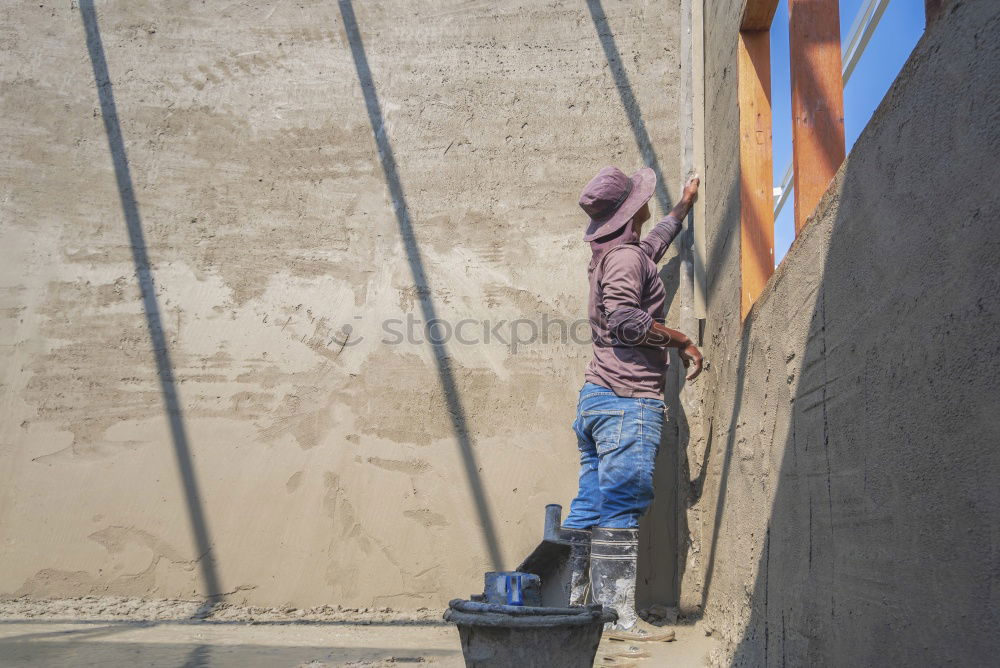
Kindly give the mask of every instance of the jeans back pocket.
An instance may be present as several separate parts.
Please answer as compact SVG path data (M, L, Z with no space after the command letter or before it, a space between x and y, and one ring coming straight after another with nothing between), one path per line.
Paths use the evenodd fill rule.
M602 455L612 451L619 447L624 419L624 410L604 409L596 409L594 410L585 410L580 413L582 419L586 424L593 440L598 454Z

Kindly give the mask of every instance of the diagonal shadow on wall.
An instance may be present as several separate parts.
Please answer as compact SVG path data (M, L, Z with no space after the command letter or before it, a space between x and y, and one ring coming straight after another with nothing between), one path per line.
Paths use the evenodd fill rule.
M222 594L217 568L190 449L159 306L156 295L154 277L148 254L120 123L93 0L80 0L80 11L86 34L87 47L92 67L124 217L148 330L155 359L157 372L172 439L176 462L183 486L188 516L195 542L197 556L206 596L216 597Z
M339 6L370 122L414 283L418 289L420 306L425 323L434 322L437 317L423 261L413 227L412 220L385 125L378 97L351 1L339 0ZM493 568L500 571L503 561L501 551L484 486L480 475L473 444L468 428L465 411L457 387L446 344L428 336L440 382L445 395L450 419L457 439L462 462L483 531L483 537Z

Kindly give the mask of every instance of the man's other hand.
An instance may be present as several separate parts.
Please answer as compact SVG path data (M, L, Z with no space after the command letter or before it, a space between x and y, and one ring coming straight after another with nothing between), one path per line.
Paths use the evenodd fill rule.
M696 346L692 342L685 347L678 349L678 353L685 368L689 370L685 380L692 381L701 373L703 366L703 359L702 355Z

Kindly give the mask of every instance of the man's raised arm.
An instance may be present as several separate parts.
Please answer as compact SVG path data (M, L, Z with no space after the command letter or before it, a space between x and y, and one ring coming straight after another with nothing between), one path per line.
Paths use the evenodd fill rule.
M688 214L693 203L696 198L700 180L696 174L689 178L684 187L681 198L669 214L660 221L639 244L643 251L656 263L660 261L670 244L680 231L682 227L682 221Z

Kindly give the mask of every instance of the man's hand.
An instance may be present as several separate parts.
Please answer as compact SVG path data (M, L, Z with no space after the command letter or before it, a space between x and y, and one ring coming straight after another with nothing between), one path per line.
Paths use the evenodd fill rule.
M649 329L640 340L633 342L641 345L658 346L664 346L664 355L668 354L669 348L676 348L684 365L689 371L686 377L687 380L693 380L702 372L703 362L703 357L695 344L684 334L680 331L668 328L654 321Z
M693 202L697 197L700 181L699 175L695 174L689 177L683 188L683 197L691 202Z
M689 371L685 378L689 381L693 380L701 373L703 366L703 359L702 355L694 343L690 343L685 347L677 349L682 362Z
M697 196L700 183L700 177L696 174L689 177L684 186L681 198L673 209L670 214L678 221L683 221L687 216Z

